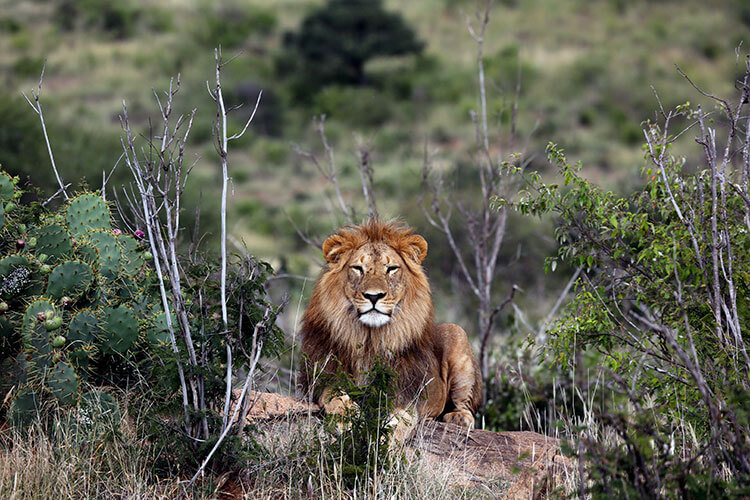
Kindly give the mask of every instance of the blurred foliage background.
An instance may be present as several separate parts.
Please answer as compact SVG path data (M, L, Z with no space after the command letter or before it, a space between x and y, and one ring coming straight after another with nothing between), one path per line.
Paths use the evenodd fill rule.
M261 88L264 96L251 130L230 151L230 174L233 180L229 227L237 247L270 261L281 275L314 278L322 261L317 250L302 242L290 220L319 239L334 230L344 219L330 211L330 187L313 166L294 153L294 144L305 150L323 151L311 118L324 113L329 142L334 149L345 199L363 210L356 152L357 141L370 141L380 215L404 218L431 242L426 266L434 286L438 320L473 325L476 306L457 274L453 257L444 241L426 222L418 206L424 147L438 150L433 164L464 192L478 187L465 182L476 150L475 131L468 112L478 106L476 46L466 29L466 16L475 13L471 0L386 1L209 0L0 0L0 165L52 194L56 189L38 119L20 94L36 86L45 60L46 70L42 98L53 150L65 180L100 187L102 170L109 171L121 157L119 116L124 98L132 121L144 135L159 115L151 89L162 92L179 72L182 83L176 113L198 108L189 153L197 162L189 188L186 224L191 224L193 209L202 200L201 226L209 246L217 231L220 166L211 141L216 108L207 94L205 81L214 78L214 46L221 44L226 55L240 54L224 71L223 82L228 105L247 104L234 112L231 127L241 129ZM564 147L570 160L582 160L586 178L626 194L644 183L641 122L655 115L654 86L668 108L696 97L674 67L676 63L700 85L719 95L728 94L745 61L735 54L750 26L750 4L742 0L597 0L503 0L495 3L484 50L491 127L507 126L519 75L518 128L522 136L530 135L531 168L552 173L543 149L550 140ZM532 221L512 215L499 269L498 303L514 283L523 290L495 327L496 354L515 349L513 339L536 333L573 271L562 266L553 274L544 274L544 258L556 252L551 220ZM284 327L290 338L313 282L292 278L273 281L278 293L293 294ZM131 175L119 164L109 188L121 192ZM680 139L682 152L696 151L690 133ZM518 396L508 393L509 406Z

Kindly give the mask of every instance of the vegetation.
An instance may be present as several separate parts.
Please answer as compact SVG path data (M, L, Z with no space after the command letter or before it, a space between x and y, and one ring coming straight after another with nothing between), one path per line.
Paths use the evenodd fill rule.
M308 15L302 22L299 33L287 32L284 37L284 45L288 52L284 59L291 63L278 68L281 74L293 69L299 80L295 86L299 93L308 95L327 85L363 85L367 83L365 68L367 62L379 56L397 56L419 52L422 46L411 29L400 16L384 11L381 0L365 1L328 0L326 4Z
M601 189L580 176L581 165L570 165L562 150L550 143L549 160L558 167L566 188L541 182L537 174L530 179L535 194L520 198L518 208L525 213L555 212L560 219L555 233L560 245L558 256L548 259L547 266L553 272L561 259L586 269L568 311L551 332L547 348L553 366L569 367L577 374L592 361L603 366L604 387L595 389L579 378L577 386L583 393L602 392L601 402L590 408L601 429L581 431L578 455L589 464L588 488L581 477L581 490L605 498L634 495L643 498L728 497L747 495L750 482L750 421L744 402L750 394L750 361L745 343L749 317L746 297L748 292L750 198L748 194L748 139L743 129L750 88L750 65L738 82L739 95L734 102L707 94L721 106L714 113L686 103L671 111L660 108L659 123L646 122L647 185L625 198ZM673 153L674 137L696 124L696 142L704 148L704 162L690 173L686 156ZM601 437L608 429L618 437L609 443ZM676 133L669 127L684 120L689 123Z
M355 405L347 408L344 415L327 415L334 436L328 445L328 453L325 455L328 461L326 475L335 475L334 470L337 466L345 485L350 489L365 486L368 478L386 473L393 468L397 460L398 443L393 441L393 427L390 422L391 415L395 407L394 400L396 393L397 374L384 362L377 360L372 369L363 377L363 381L358 383L342 372L339 373L338 382L333 384L333 394L339 395L346 394Z
M45 400L52 398L61 404L72 405L82 398L90 403L91 394L80 394L81 381L128 384L135 374L121 362L126 358L138 359L144 345L156 349L165 342L161 326L164 314L148 300L147 290L149 284L142 247L134 237L112 228L110 211L101 196L93 193L83 193L72 199L56 213L46 213L38 203L30 207L16 205L23 193L15 187L17 180L0 171L0 182L4 206L2 210L2 230L6 238L0 261L0 272L3 276L0 307L3 312L0 365L4 374L0 382L10 401L10 422L27 422L36 417Z

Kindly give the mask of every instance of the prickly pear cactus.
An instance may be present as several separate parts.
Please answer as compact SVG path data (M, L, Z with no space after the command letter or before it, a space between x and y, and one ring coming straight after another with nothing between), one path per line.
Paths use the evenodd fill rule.
M111 380L107 371L110 357L120 364L145 349L153 349L164 345L163 313L158 302L149 299L150 278L145 257L146 250L136 238L114 229L109 207L100 195L90 192L82 193L66 202L57 212L45 212L39 205L25 206L18 204L21 192L16 188L16 180L0 170L0 279L0 401L10 401L9 416L12 422L26 422L46 400L66 405L79 403L83 381Z

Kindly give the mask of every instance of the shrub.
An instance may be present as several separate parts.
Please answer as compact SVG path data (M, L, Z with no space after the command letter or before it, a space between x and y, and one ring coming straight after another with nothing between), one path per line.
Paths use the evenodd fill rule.
M273 11L266 8L241 4L220 4L219 6L207 5L199 9L196 20L195 37L202 46L213 48L221 45L224 49L228 49L240 46L252 35L258 35L265 36L271 33L277 24L277 20Z
M315 115L325 115L330 117L358 127L375 127L381 125L391 117L392 113L391 108L388 104L388 98L373 89L367 88L357 88L337 86L329 86L320 91L314 99L313 107Z
M71 31L78 29L96 30L110 35L118 39L130 38L136 33L139 21L143 13L142 9L133 5L127 0L112 2L105 0L59 0L54 18L56 23L64 30Z
M284 39L286 54L280 61L279 70L282 75L292 70L301 77L296 82L298 97L309 96L323 86L334 84L353 85L364 85L367 81L365 70L366 63L376 57L402 55L420 52L422 48L413 31L400 16L384 10L380 0L328 0L326 4L310 13L303 21L298 33L286 33Z
M567 313L550 333L549 350L554 364L582 373L582 353L593 352L608 382L596 411L598 423L618 437L605 443L591 430L581 432L580 460L587 460L591 492L594 496L689 497L745 495L750 474L750 417L743 402L750 394L747 376L750 366L746 345L750 317L748 306L750 255L750 201L746 169L750 155L737 118L746 111L750 94L750 65L739 83L739 98L735 104L719 98L725 121L715 122L699 107L694 110L688 103L669 111L659 108L664 124L646 122L646 156L652 167L644 169L647 184L627 198L603 191L580 175L580 165L570 165L562 151L551 143L548 149L550 161L559 167L566 188L541 182L537 174L530 177L530 191L522 195L517 206L523 213L556 213L559 217L556 235L561 247L557 257L548 259L547 268L553 272L561 259L588 270ZM673 138L669 125L679 119L695 121L705 157L696 173L688 173L686 158L671 153ZM736 150L742 158L736 171L729 158ZM717 145L715 137L724 136L727 145ZM591 388L586 388L579 375L580 390L588 394ZM714 130L715 123L722 123L728 130Z
M396 456L391 450L391 439L393 428L389 422L393 410L397 384L397 375L384 360L377 360L372 369L367 372L359 383L343 372L339 373L332 386L334 394L347 394L357 406L348 408L344 415L328 415L326 418L329 425L328 429L333 438L328 444L328 451L325 456L330 461L326 464L331 474L337 466L341 471L341 475L348 488L362 487L366 478L376 476L393 467Z

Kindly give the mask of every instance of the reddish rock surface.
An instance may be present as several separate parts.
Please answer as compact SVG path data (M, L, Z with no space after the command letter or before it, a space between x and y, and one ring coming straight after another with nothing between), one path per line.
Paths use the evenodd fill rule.
M562 483L567 475L572 473L574 465L560 453L557 439L532 432L494 432L476 429L471 431L443 422L428 421L419 427L407 446L408 455L424 460L445 466L447 462L453 462L453 483L458 486L475 486L500 498L516 499L536 499L545 498L550 488ZM320 407L296 398L270 393L251 392L250 397L254 403L247 419L257 423L267 420L320 414Z

